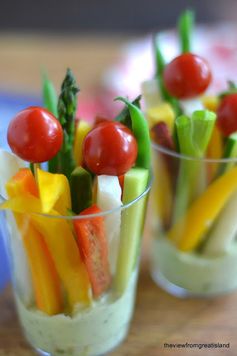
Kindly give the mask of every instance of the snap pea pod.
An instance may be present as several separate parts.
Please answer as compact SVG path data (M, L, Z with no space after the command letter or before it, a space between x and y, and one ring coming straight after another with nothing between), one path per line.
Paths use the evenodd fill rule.
M119 114L115 117L114 121L118 121L125 125L126 126L131 129L132 127L131 119L128 107L126 105ZM138 95L131 103L140 109L140 105L141 95Z
M151 163L151 156L150 137L148 124L141 110L135 105L127 99L122 97L118 97L114 100L118 100L123 102L127 105L132 125L132 130L137 140L138 148L138 153L136 162L136 166L145 168L149 170Z
M192 50L191 46L192 42L192 36L194 21L194 12L190 10L185 10L181 15L178 21L178 27L179 33L180 45L182 53L185 53L193 51Z
M169 102L173 108L176 114L177 115L181 114L181 110L179 105L178 100L171 96L167 91L164 85L163 77L163 73L166 65L164 56L160 47L160 35L156 35L154 41L155 62L156 70L155 76L157 79L161 96L163 100Z
M51 80L49 80L46 73L43 73L42 82L42 89L43 103L45 108L50 112L57 118L58 117L57 102L57 94L54 86ZM55 156L48 163L48 168L49 172L56 173L57 171L58 162L58 158L59 157ZM31 169L33 173L33 164L31 168Z
M46 73L43 73L42 82L42 89L43 103L45 108L50 112L57 118L58 117L57 102L57 94L54 86L51 80L49 80Z

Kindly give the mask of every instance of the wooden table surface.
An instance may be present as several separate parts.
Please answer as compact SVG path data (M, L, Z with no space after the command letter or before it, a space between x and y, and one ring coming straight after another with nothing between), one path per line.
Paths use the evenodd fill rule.
M157 287L152 281L149 275L148 258L148 251L149 229L146 228L145 237L135 312L128 338L111 356L142 355L152 356L167 355L208 355L212 356L221 355L237 355L237 293L215 299L192 299L182 300L171 296ZM43 66L47 68L51 77L59 85L66 67L71 67L77 75L84 90L89 93L92 87L99 84L104 71L110 64L119 60L121 46L129 40L117 36L116 38L76 37L70 38L53 36L45 38L38 36L0 35L0 86L9 90L39 93L40 89L39 69ZM22 337L15 311L10 286L0 296L0 356L29 356L34 354ZM169 343L230 343L230 348L224 350L218 349L164 349L164 342Z

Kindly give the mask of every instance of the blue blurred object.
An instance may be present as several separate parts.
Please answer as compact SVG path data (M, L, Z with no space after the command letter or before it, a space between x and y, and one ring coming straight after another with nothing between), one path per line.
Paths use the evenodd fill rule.
M35 96L29 95L15 94L3 92L0 91L0 147L9 150L6 137L7 128L10 121L14 116L17 112L29 106L42 105L40 98ZM9 271L9 267L5 250L3 239L0 233L0 292L4 288L10 277Z

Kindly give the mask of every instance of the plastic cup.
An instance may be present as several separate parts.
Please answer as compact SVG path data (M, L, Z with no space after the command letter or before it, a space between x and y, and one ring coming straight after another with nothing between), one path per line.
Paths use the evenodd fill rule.
M150 187L150 182L145 191L137 198L124 206L99 214L69 217L15 212L8 210L0 212L1 231L6 242L10 262L14 294L20 322L26 338L30 344L40 355L100 355L108 352L120 344L126 338L133 313L136 289L141 240L146 211L147 200ZM73 228L75 222L87 229L83 247L75 235ZM101 269L101 259L109 261L110 277L109 281ZM98 243L101 238L101 228L107 241L108 250L106 255L105 249L101 250ZM100 295L100 286L107 284L107 290ZM84 251L87 242L93 259L88 258L88 249Z
M235 166L237 159L199 159L180 155L153 143L153 161L154 181L151 194L152 208L152 236L150 260L151 275L156 283L171 294L181 297L195 296L200 297L212 297L235 290L237 286L237 244L236 240L237 232L237 167Z

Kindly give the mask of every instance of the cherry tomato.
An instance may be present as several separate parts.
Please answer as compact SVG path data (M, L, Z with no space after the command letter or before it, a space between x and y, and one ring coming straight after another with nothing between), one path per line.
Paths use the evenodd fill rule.
M233 94L226 95L221 101L217 111L217 125L218 127L225 136L227 136L236 131L237 131L237 93L233 93Z
M87 135L84 140L83 147L83 153L85 162L88 168L94 173L98 175L115 175L117 176L125 174L135 163L137 155L137 143L135 138L132 133L127 127L120 123L113 121L109 122L102 122L94 127Z
M169 94L180 99L186 99L191 98L197 96L201 94L206 90L209 85L211 81L212 77L209 65L206 60L199 56L191 53L186 53L177 57L168 64L165 68L163 76L164 80L164 84Z
M49 160L55 156L61 147L63 140L63 130L58 120L48 111L40 107L29 107L19 112L12 120L9 125L7 135L8 143L14 153L21 158L29 162L41 163Z

